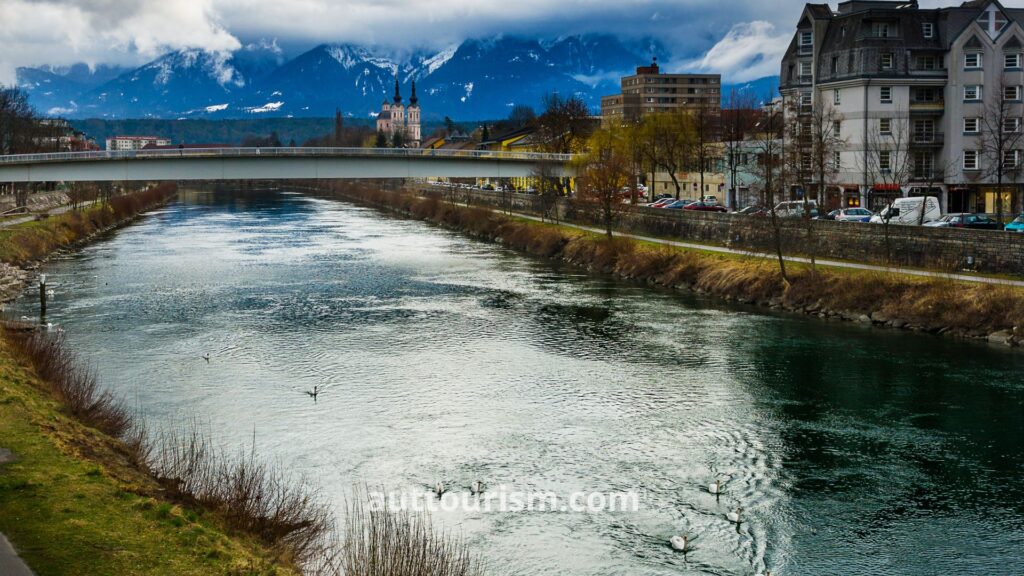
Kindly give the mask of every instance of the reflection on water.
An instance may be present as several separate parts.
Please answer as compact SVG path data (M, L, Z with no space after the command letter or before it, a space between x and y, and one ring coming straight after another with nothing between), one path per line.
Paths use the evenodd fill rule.
M468 537L502 571L526 574L752 574L766 567L779 574L1024 574L1024 380L1022 355L978 345L760 313L582 275L419 223L393 220L365 209L288 194L190 195L68 259L46 266L55 290L48 320L66 327L72 344L98 368L103 380L156 419L199 413L228 444L246 443L255 429L260 450L297 471L314 475L340 503L355 482L418 491L440 480L460 491L478 479L515 490L569 493L639 490L643 495L639 512L569 513L440 512L436 520ZM699 536L686 560L665 545L669 536L686 531ZM725 495L717 501L705 487L717 477L728 479ZM724 513L742 505L745 521L737 532ZM34 300L27 294L15 314L32 314ZM324 391L315 404L303 392L316 384Z

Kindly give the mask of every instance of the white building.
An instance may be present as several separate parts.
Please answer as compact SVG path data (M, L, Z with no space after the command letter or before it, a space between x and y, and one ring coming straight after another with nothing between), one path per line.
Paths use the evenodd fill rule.
M1010 189L1019 192L1024 101L1024 9L1006 9L996 0L973 0L956 7L920 9L916 0L853 0L840 3L835 12L826 4L806 4L782 64L781 89L789 114L812 116L815 106L831 107L842 141L835 150L834 163L838 168L826 204L880 208L897 196L928 194L938 195L945 211L996 212L996 172L1003 172L1003 212L1010 212ZM907 178L886 178L906 166ZM993 122L995 109L1001 110L1000 122ZM996 140L1004 143L997 148L991 144Z
M408 107L403 105L397 76L395 82L395 91L393 102L383 101L381 110L376 119L377 132L384 135L388 139L389 145L393 141L395 134L399 136L405 146L412 147L419 147L421 143L421 112L415 88L415 80L411 86L411 95Z
M154 136L125 136L116 136L106 139L106 150L126 151L135 150L140 150L151 144L155 146L171 146L171 140Z

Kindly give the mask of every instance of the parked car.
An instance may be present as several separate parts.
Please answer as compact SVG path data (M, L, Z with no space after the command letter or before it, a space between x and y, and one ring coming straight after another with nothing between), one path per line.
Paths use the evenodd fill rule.
M841 210L837 209L829 212L824 215L819 216L819 217L815 219L823 220L830 220L834 221L839 214L840 214Z
M801 217L805 214L805 202L801 200L799 201L789 201L781 202L775 206L775 212L777 216L782 218ZM809 199L806 203L811 212L812 217L816 216L817 212L817 202Z
M669 209L682 209L688 205L696 202L693 200L684 199L682 200L678 200L664 206L664 208Z
M648 206L652 208L663 208L675 201L674 197L669 196L669 197L659 199L654 202Z
M749 205L737 211L737 214L750 215L762 215L766 212L763 207L759 205Z
M727 209L715 203L711 203L707 201L702 202L693 202L684 206L683 209L686 210L700 211L723 212L721 213L727 212Z
M871 211L864 208L848 208L838 210L834 220L842 222L869 222L874 214Z
M705 203L709 203L717 205L721 203L719 201L716 195L708 195L704 197L704 201Z
M987 216L979 214L959 213L953 213L942 217L939 219L925 224L925 226L932 227L949 227L975 229L1000 230L1002 226L999 222Z
M938 199L932 195L927 197L914 197L898 198L880 212L871 217L870 223L885 223L887 219L890 224L905 225L915 225L939 220L942 216ZM921 207L924 207L924 214L922 219Z
M1021 214L1012 221L1005 226L1005 230L1007 231L1019 233L1024 233L1024 214Z

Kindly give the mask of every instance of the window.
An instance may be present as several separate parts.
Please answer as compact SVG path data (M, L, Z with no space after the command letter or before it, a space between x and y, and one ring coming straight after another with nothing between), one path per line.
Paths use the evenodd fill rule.
M838 57L834 56L831 59L830 68L830 72L833 74L838 74Z
M920 55L915 57L915 68L919 70L937 70L941 69L938 57L931 55Z
M882 53L881 56L881 60L880 65L882 70L891 70L894 66L894 53Z
M969 85L964 87L964 101L977 101L981 100L982 96L982 90L981 86L977 85Z
M963 155L963 170L978 170L978 150L964 150Z
M980 69L982 66L982 57L981 53L973 52L965 54L964 67L968 69Z
M888 86L881 86L880 89L880 103L892 103L892 87Z
M841 103L841 90L839 89L835 89L834 92L834 104L836 105L840 105Z
M1020 131L1021 123L1021 118L1016 117L1003 118L1002 129L1003 133L1016 133Z
M841 137L841 131L842 121L833 121L833 137L837 138Z
M879 118L879 133L883 135L892 135L892 118Z
M963 119L963 129L964 133L975 134L979 132L979 125L980 123L978 118L968 117Z
M832 167L835 171L839 171L842 167L841 158L841 151L833 151Z
M812 63L809 61L801 61L800 64L800 75L804 77L811 76L812 72Z
M1016 169L1018 165L1019 155L1019 151L1015 150L1008 150L1004 151L1003 158L1003 169Z
M1004 54L1004 67L1008 69L1014 69L1021 68L1022 54L1018 53Z
M881 22L874 23L872 28L873 36L880 38L888 38L894 36L894 31L891 27L889 23Z
M891 171L892 157L892 153L889 151L879 151L878 155L878 162L879 170L884 173L887 173Z
M813 36L812 32L808 31L801 31L800 34L800 45L806 47L813 46Z
M1011 101L1016 101L1021 99L1021 86L1016 85L1014 86L1004 86L1004 91L1003 96L1004 100Z
M810 108L812 105L812 94L809 92L802 92L800 96L800 103L801 107Z
M922 24L922 33L924 38L929 39L934 37L934 23L927 22Z

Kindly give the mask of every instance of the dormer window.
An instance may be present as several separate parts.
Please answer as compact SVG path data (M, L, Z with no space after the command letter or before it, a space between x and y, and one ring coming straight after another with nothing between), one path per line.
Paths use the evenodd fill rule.
M1021 68L1022 58L1022 53L1010 53L1004 55L1004 68L1009 69L1017 69Z
M813 36L812 32L808 31L800 31L800 46L805 47L809 47L813 45Z
M880 64L882 70L892 70L894 66L894 53L882 53L881 58Z
M887 22L877 22L872 25L872 32L874 37L881 38L887 38L894 37L895 35L893 27Z
M966 69L982 69L982 54L979 52L973 52L965 54L964 65Z
M934 38L935 29L934 28L934 24L929 22L922 23L922 33L924 38L929 39Z

